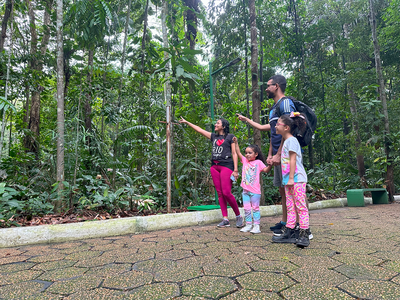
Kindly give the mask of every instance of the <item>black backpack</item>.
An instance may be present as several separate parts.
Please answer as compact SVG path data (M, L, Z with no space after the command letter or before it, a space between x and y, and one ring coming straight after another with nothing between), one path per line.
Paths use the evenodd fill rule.
M304 147L310 144L317 125L317 118L313 110L309 106L293 97L289 96L285 98L290 99L293 103L296 109L296 111L302 113L306 118L306 128L301 132L297 129L293 134L298 140L301 147ZM279 118L281 116L279 103L281 100L277 104L276 109L278 109L276 112Z

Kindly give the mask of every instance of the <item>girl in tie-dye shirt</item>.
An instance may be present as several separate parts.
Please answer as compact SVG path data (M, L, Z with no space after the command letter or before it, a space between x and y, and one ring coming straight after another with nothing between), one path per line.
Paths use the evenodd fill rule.
M306 202L306 190L307 176L302 161L301 147L299 143L292 133L296 128L302 129L306 124L306 120L305 116L297 112L289 114L291 115L282 115L279 119L276 125L276 132L282 135L284 142L281 155L281 162L283 182L285 189L287 212L287 223L284 232L281 236L274 236L271 241L281 243L295 243L300 247L307 247L309 244L308 230L309 226L309 214ZM300 230L299 237L295 237L296 215L296 211L299 216Z

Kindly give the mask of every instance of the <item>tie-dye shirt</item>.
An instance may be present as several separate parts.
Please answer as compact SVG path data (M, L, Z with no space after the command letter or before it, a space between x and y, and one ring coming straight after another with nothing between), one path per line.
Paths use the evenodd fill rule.
M266 168L265 164L260 160L248 161L245 156L242 156L242 165L243 163L242 172L242 180L241 187L245 190L255 194L261 194L260 179L260 174L263 169Z
M300 144L296 138L292 136L286 140L284 142L281 155L281 163L282 173L283 185L287 185L289 179L290 169L290 159L289 152L291 151L296 153L296 168L294 174L294 182L297 183L297 182L306 183L307 181L307 175L305 171L304 167L302 163L302 157Z

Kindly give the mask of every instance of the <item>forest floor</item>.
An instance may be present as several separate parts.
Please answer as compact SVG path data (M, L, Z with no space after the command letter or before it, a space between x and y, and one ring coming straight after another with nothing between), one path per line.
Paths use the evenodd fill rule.
M83 210L71 209L63 213L45 215L41 216L21 215L11 217L8 221L0 220L0 227L14 227L29 226L50 225L72 223L88 221L113 219L129 217L154 215L159 214L167 214L167 209L152 210L154 211L146 210L141 211L137 210L118 210L113 212L109 212L104 210ZM313 191L310 198L311 198L310 202L340 198L346 197L346 193L344 192L336 194L329 193L322 190L317 191ZM185 207L180 208L172 208L172 213L180 213L190 211ZM275 204L282 204L279 202L275 202Z

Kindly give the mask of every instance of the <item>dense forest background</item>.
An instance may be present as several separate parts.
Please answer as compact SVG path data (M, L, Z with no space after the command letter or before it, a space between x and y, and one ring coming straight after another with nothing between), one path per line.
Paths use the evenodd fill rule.
M181 116L187 120L211 131L213 122L220 117L228 119L241 147L254 142L261 145L264 153L268 153L269 137L267 132L260 133L237 119L237 112L261 122L267 122L267 112L273 103L264 92L269 77L275 74L284 74L289 82L286 93L306 103L316 111L318 124L312 145L305 148L304 159L311 187L324 193L338 195L350 188L371 187L386 187L391 197L400 187L399 156L400 134L400 0L285 0L281 1L223 0L203 3L199 0L35 0L1 0L0 88L0 220L6 221L16 214L37 215L60 211L90 209L105 209L111 211L119 209L155 210L167 207L169 200L173 208L214 202L214 192L209 171L211 146L209 141L177 122ZM264 204L278 202L278 190L271 185L272 177L263 177ZM211 119L210 94L210 72L226 66L212 77L215 118ZM236 183L234 192L240 202L240 189ZM237 58L241 58L240 63L228 64Z

